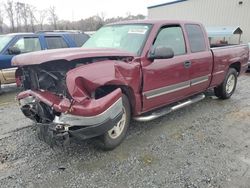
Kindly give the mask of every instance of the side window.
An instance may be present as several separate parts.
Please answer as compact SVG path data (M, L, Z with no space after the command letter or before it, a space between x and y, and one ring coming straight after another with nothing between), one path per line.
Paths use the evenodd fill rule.
M16 47L20 49L21 53L25 53L29 52L40 51L41 49L41 47L39 39L36 37L22 37L24 38L20 38L13 46L14 47Z
M186 53L185 41L184 38L182 30L180 26L171 26L169 27L165 27L161 29L157 36L153 45L154 47L159 46L164 46L169 47L173 49L175 55L181 55Z
M191 52L195 53L196 52L201 52L206 50L205 38L204 37L201 27L199 25L191 24L187 24L185 27L187 32L190 45L191 51Z
M47 48L50 49L64 48L68 48L68 46L64 39L62 37L58 36L45 36L45 39L47 44Z
M89 36L85 34L69 34L69 36L73 39L76 44L77 47L81 47L89 38Z

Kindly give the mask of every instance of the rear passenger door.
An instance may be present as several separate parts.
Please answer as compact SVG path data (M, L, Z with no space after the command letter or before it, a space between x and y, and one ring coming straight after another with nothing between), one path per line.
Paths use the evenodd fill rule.
M69 47L65 39L61 36L45 36L46 49L54 49L65 48L69 48Z
M185 24L185 28L188 40L189 48L189 54L190 67L188 68L189 72L190 82L191 87L190 88L190 94L195 94L201 92L205 90L209 87L213 65L213 61L212 54L210 50L210 46L208 46L208 42L205 38L206 36L205 32L200 25L196 24Z

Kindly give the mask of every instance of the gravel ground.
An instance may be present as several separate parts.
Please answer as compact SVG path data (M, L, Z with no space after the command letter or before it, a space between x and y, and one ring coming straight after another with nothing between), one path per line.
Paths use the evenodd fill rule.
M90 140L81 143L73 142L68 148L51 148L37 138L35 129L30 121L24 118L11 98L9 103L2 102L1 98L6 97L6 93L0 96L0 112L1 116L0 129L0 187L120 187L218 187L250 187L250 84L250 72L239 79L237 90L230 100L221 101L211 96L200 102L172 113L166 116L151 122L145 123L132 122L127 138L119 148L109 152L104 152L96 149Z

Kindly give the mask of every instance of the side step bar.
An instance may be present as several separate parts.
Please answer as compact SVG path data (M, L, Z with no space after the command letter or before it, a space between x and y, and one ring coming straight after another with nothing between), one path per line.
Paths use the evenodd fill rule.
M175 104L171 106L171 105L152 112L151 113L147 113L143 115L135 117L134 116L134 120L142 122L150 121L165 115L170 113L174 111L192 104L200 101L204 99L205 97L205 95L204 94L201 94L194 96L188 99L178 103L175 103Z

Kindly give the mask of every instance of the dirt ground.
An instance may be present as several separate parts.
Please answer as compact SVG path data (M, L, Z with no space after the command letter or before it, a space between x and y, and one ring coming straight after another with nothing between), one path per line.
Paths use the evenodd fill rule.
M246 188L250 187L250 72L238 79L237 90L231 99L222 101L208 94L207 98L200 102L172 113L166 116L151 122L145 123L132 122L126 139L121 146L110 152L104 152L96 149L90 140L83 142L72 142L68 148L52 148L38 139L34 125L22 115L14 98L17 91L13 86L3 88L4 92L0 96L0 187L96 187L213 187L239 187Z

